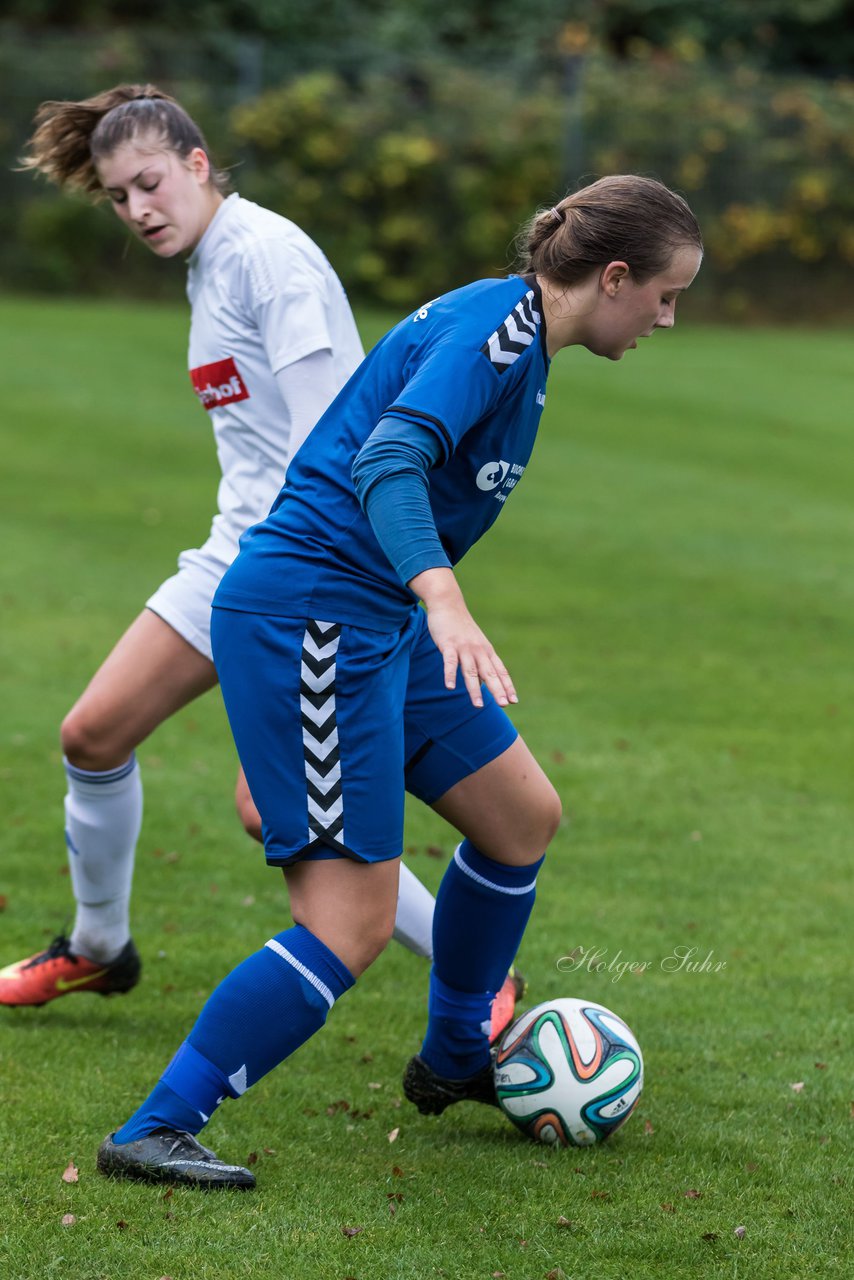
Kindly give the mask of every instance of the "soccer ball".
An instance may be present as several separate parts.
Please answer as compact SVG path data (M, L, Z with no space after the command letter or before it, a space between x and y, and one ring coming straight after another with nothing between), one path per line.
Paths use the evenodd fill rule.
M592 1001L573 998L560 998L540 1004L520 1017L503 1033L494 1064L496 1091L500 1106L509 1119L532 1139L554 1145L588 1146L605 1140L628 1119L639 1098L643 1083L643 1059L639 1044L626 1023L606 1007Z

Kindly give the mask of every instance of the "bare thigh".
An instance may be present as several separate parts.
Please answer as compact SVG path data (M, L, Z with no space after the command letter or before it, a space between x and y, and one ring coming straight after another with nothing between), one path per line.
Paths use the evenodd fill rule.
M506 864L523 866L535 862L544 853L558 826L561 815L561 802L553 786L522 739L518 737L510 747L495 759L451 787L432 807L488 857Z
M311 931L358 977L384 949L392 934L397 904L400 859L370 864L360 863L346 858L302 862L284 869L293 920Z
M63 749L70 762L82 769L105 770L119 766L156 727L188 703L217 684L216 667L155 613L145 609L134 621L105 660L63 722L61 734Z

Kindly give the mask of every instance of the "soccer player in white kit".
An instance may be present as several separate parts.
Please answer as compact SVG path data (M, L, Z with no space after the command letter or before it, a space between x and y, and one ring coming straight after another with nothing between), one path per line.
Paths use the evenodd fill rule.
M227 191L227 177L215 169L200 129L176 101L152 86L122 85L82 102L47 102L40 107L26 165L60 185L108 198L120 220L160 258L189 255L188 293L192 309L188 364L194 389L211 418L222 475L210 536L201 548L181 552L178 572L158 589L106 659L63 722L61 733L68 787L65 803L67 848L77 914L71 935L58 937L45 949L0 971L0 1005L40 1005L69 993L91 991L106 995L130 990L139 981L140 959L130 933L129 905L135 850L142 822L142 783L135 750L160 723L218 683L210 649L210 606L218 583L237 552L240 534L266 516L294 453L364 356L346 294L324 255L306 234L286 219ZM431 955L432 896L410 871L402 869L395 936L417 954ZM261 822L241 773L236 799L246 830L261 839ZM499 1017L506 1024L514 1004L509 979Z

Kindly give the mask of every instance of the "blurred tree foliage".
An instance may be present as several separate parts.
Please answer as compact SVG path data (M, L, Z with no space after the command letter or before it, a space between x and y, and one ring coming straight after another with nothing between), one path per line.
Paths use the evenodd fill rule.
M687 194L702 221L709 257L691 298L727 315L841 315L852 310L846 278L854 261L854 84L849 76L854 25L848 0L529 0L520 25L517 0L435 6L435 0L331 0L323 7L300 0L125 1L81 0L6 0L4 12L28 20L0 22L0 141L8 177L0 185L0 284L57 290L177 291L181 273L158 271L110 215L9 171L26 138L34 107L45 97L81 97L122 79L152 79L174 92L203 125L219 161L234 165L234 182L243 194L295 219L319 241L354 295L404 309L478 274L502 272L513 260L507 243L528 214L586 178L618 169L655 174ZM96 37L85 29L97 20L105 26Z
M508 230L564 192L555 161L566 144L566 107L557 93L521 94L503 78L443 65L432 80L425 76L415 101L411 85L382 78L353 87L331 73L311 73L234 111L234 134L254 155L241 190L311 227L334 261L343 265L351 289L403 307L479 273L493 273L507 266ZM854 188L849 180L854 150L854 85L791 77L769 83L748 67L725 76L702 61L680 60L645 49L619 67L604 54L586 57L573 134L583 152L586 175L639 170L656 174L687 195L703 226L713 278L704 291L736 316L761 306L751 295L751 279L759 281L773 308L816 293L816 271L854 265Z
M820 74L849 74L854 60L854 5L851 0L527 0L520 14L519 0L459 0L453 5L431 0L328 0L321 6L313 0L4 0L3 16L36 29L48 26L94 30L116 25L150 24L180 33L222 31L289 41L309 58L319 50L326 61L342 50L349 61L362 54L372 60L383 51L466 51L473 56L515 53L522 58L548 49L567 22L584 23L601 46L619 56L630 56L638 41L660 48L689 43L707 57L741 57L756 65L778 70L810 69Z

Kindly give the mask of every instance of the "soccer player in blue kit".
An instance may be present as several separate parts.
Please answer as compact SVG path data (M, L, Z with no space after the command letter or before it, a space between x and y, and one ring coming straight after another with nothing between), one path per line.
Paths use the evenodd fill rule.
M519 275L479 281L427 303L387 334L340 392L290 466L285 484L267 519L248 531L215 596L211 627L214 657L241 762L262 818L267 862L285 869L294 923L241 963L216 989L151 1094L125 1124L101 1143L97 1164L105 1174L208 1186L252 1187L251 1171L221 1161L195 1138L225 1097L238 1097L321 1028L329 1010L385 947L393 928L406 790L432 805L462 836L437 894L427 1036L404 1072L404 1094L426 1115L463 1100L495 1104L488 1033L490 1004L514 959L534 902L537 874L560 817L560 800L503 709L518 700L509 673L467 608L452 568L498 517L529 462L542 412L551 358L574 344L613 361L674 319L675 300L693 281L703 256L699 227L685 200L655 180L626 175L603 178L532 218Z

